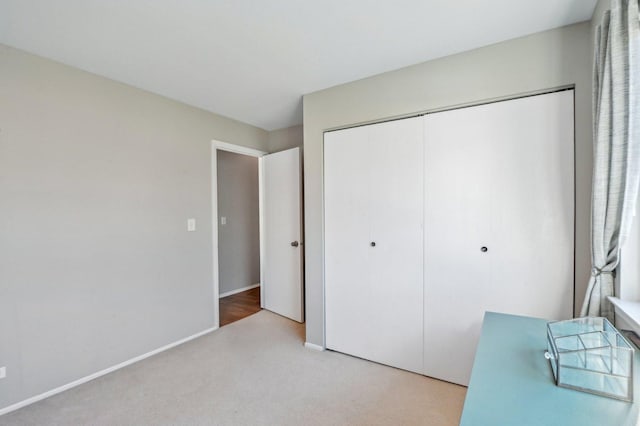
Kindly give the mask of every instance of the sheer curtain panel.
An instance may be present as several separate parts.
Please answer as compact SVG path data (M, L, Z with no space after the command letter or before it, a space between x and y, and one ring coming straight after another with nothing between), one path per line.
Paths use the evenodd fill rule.
M637 197L640 172L640 128L640 68L638 64L640 57L640 26L638 10L638 0L611 0L611 10L606 12L601 23L596 30L593 91L594 153L594 172L593 179L591 233L592 271L581 313L582 316L603 316L613 320L613 310L607 296L614 296L614 281L620 250L629 232Z

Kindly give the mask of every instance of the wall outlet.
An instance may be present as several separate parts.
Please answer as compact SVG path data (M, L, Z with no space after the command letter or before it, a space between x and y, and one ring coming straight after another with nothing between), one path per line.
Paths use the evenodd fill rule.
M195 218L191 218L187 220L187 231L192 232L196 230L196 222Z
M6 367L2 366L4 367L0 367L0 379L2 379L6 377Z

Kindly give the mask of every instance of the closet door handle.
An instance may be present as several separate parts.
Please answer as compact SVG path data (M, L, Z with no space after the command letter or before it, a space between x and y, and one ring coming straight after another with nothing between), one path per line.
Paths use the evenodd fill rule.
M371 242L370 245L371 247L375 247L376 246L376 242Z
M294 241L289 244L293 247L297 247L299 246L299 242L298 241Z
M485 246L484 246L480 249L482 253L483 251L483 253L488 251L488 248Z

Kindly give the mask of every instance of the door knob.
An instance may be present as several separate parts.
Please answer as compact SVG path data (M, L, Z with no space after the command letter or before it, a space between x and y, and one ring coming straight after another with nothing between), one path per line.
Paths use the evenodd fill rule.
M488 251L488 248L485 246L484 246L480 249L482 253L483 251L483 253Z
M376 242L371 242L370 245L371 247L375 247L376 246Z
M299 246L299 242L298 241L294 241L289 244L293 247L297 247Z

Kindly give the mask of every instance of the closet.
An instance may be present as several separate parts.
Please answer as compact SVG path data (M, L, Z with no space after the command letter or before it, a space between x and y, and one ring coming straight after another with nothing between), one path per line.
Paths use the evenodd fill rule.
M485 310L553 319L571 318L573 310L574 222L574 169L573 90L566 90L325 133L325 288L327 348L456 383L467 384Z

